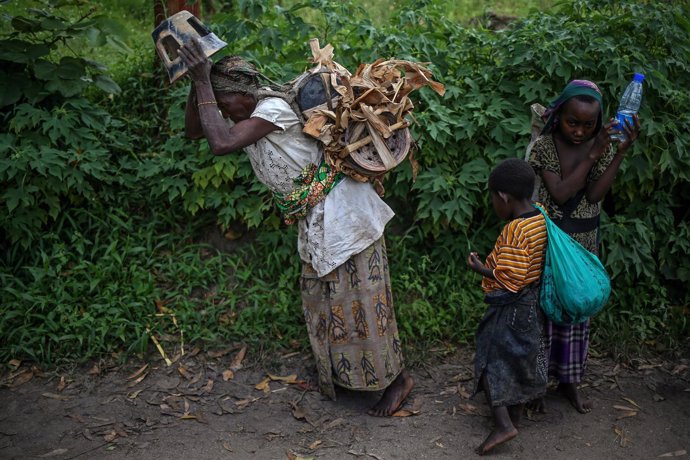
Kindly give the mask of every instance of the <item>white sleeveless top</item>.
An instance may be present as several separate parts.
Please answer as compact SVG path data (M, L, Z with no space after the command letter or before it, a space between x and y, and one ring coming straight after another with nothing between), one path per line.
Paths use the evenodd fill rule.
M347 176L333 188L325 198L310 210L306 218L299 220L298 252L302 260L312 265L319 277L325 276L337 267L372 244L382 236L386 224L394 216L394 212L378 195L370 183L360 183ZM253 144L244 148L248 155L254 171L260 181L272 191L284 194L294 189L294 181L310 163L319 165L322 153L317 141L302 132L302 126L297 116L286 101L280 98L267 98L260 101L251 116L265 119L279 128Z

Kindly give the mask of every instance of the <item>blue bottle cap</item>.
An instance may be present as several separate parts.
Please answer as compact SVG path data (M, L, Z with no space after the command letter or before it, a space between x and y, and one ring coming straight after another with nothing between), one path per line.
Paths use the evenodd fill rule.
M642 82L643 81L645 77L643 74L639 73L634 73L634 78L633 76L634 81L638 82Z

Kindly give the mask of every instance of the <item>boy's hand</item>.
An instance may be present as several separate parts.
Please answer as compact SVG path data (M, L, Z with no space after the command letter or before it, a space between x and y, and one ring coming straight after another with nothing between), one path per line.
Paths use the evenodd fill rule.
M469 267L476 272L479 272L483 267L484 269L484 265L479 258L477 253L475 252L471 252L468 257L468 258L467 262Z

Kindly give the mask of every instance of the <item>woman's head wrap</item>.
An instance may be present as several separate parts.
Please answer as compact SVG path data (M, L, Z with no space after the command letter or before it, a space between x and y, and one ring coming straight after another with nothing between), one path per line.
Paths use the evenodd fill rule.
M239 93L239 94L256 96L257 92L260 87L259 78L260 74L254 65L244 60L238 56L226 56L213 65L211 72L211 83L215 92L226 93Z
M545 121L545 125L542 131L542 134L552 133L558 125L560 112L563 106L567 101L576 96L589 96L599 102L600 112L597 121L596 132L599 132L603 123L603 108L602 95L600 90L596 84L587 80L573 80L568 83L560 95L549 106L542 117Z

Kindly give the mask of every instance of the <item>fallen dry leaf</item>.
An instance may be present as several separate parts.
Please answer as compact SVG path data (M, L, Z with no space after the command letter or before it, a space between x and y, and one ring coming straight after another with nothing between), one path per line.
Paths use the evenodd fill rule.
M64 448L63 448L59 448L44 454L37 456L40 458L45 458L52 457L64 454L69 450Z
M668 452L661 455L658 456L660 457L676 457L683 456L687 454L687 451L683 449L684 450L679 450L671 452Z
M345 421L343 418L338 418L328 423L324 428L324 430L328 430L336 427L346 422Z
M99 375L101 372L101 368L98 363L94 363L94 364L91 369L87 372L87 374L92 375Z
M213 380L209 378L207 381L206 385L205 385L200 389L202 392L211 393L212 390L214 385L214 381Z
M391 415L394 417L406 417L416 415L420 412L418 411L413 411L406 409L400 409Z
M62 392L66 386L66 381L64 376L61 376L60 380L56 389L58 392Z
M141 389L136 391L135 391L128 394L127 397L132 400L137 398L139 394L144 390Z
M472 404L468 403L460 403L458 406L464 413L474 415L481 415L480 411L478 407Z
M13 369L11 370L15 370L19 368L21 364L21 360L15 359L11 359L8 363L8 365Z
M276 376L269 373L268 376L272 381L278 381L290 384L297 383L297 376L296 374L292 374L287 376Z
M294 454L290 452L288 452L287 455L287 459L290 460L314 460L314 457L303 457L299 455Z
M307 447L312 450L317 449L322 443L322 441L320 440L316 440Z
M15 388L28 382L34 377L34 373L27 369L26 370L18 374L13 378L12 382L9 386L11 388Z
M135 380L131 381L128 385L130 388L137 385L138 384L146 378L148 374L147 372L146 372L141 375Z
M118 433L114 430L112 430L107 433L103 437L106 442L111 442L115 440L118 436Z
M180 365L177 370L178 370L179 373L188 380L190 380L193 376L191 375L186 367L182 365Z
M298 420L306 420L307 415L305 411L302 407L298 406L295 406L292 412L294 418Z
M621 447L626 447L629 440L625 434L625 432L621 427L615 426L613 428L615 435L616 433L616 437L615 441L618 442Z
M242 368L242 362L246 354L247 348L246 346L243 346L234 357L231 363L230 368L231 370L236 371Z
M128 379L126 380L131 380L136 378L138 377L148 368L149 364L148 363L144 365L132 374L126 378Z
M231 348L227 348L222 350L212 351L207 352L207 355L211 358L218 358L224 356L229 353L234 349L232 346Z
M200 371L191 379L190 384L194 384L198 382L201 378L203 374L203 371Z
M626 406L618 405L614 405L613 408L620 410L631 412L632 410L632 412L636 411L636 409Z
M626 397L622 397L622 399L632 404L639 409L641 409L641 408L635 401L631 399Z
M633 412L627 412L620 416L616 418L616 420L620 420L625 418L632 417L637 415L637 412L635 411L631 411Z
M267 391L269 391L270 387L269 382L270 384L271 379L268 377L266 377L259 383L255 385L255 389L266 392Z
M222 442L224 443L222 445L224 449L230 452L234 452L233 451L229 442Z
M223 372L222 375L223 380L227 382L228 381L234 378L234 373L232 370L228 369Z
M459 383L458 386L458 394L464 399L470 399L471 395L465 388L464 385L463 385Z

